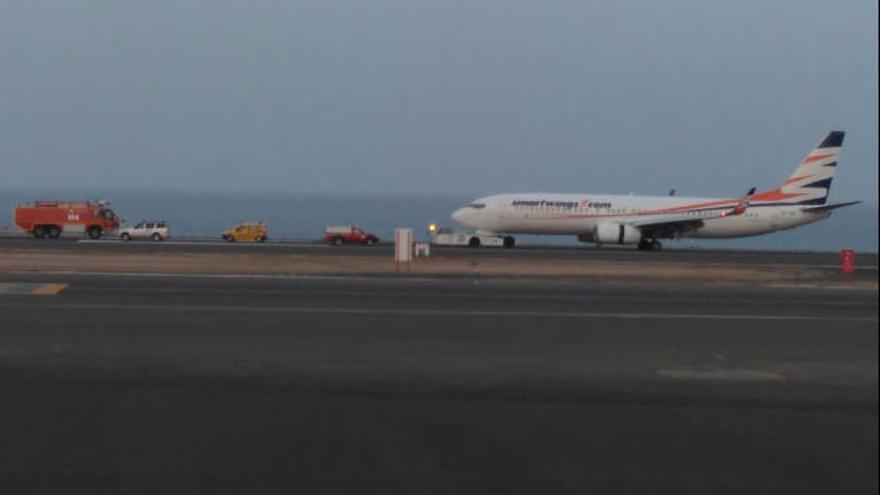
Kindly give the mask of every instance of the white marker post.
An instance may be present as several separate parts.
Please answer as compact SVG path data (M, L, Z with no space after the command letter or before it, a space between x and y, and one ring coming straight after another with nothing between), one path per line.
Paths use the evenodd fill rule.
M395 247L394 252L395 270L399 271L401 263L406 264L406 271L409 272L412 259L412 229L406 228L397 228L395 231Z
M414 257L417 258L421 257L425 258L429 257L430 253L430 247L429 243L425 242L415 242L414 245Z

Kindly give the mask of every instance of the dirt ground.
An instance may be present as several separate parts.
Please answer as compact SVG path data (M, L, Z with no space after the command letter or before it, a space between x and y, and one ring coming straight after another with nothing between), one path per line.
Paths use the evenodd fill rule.
M823 271L800 268L753 267L721 264L669 262L665 263L614 262L589 260L518 259L506 258L489 259L441 258L416 259L409 268L395 266L394 260L371 256L348 256L315 254L239 253L170 253L138 254L116 253L110 256L84 253L58 253L25 250L4 253L0 258L0 273L29 272L82 272L257 275L330 275L530 277L570 278L581 277L628 281L642 280L742 284L757 284L829 281L829 275Z

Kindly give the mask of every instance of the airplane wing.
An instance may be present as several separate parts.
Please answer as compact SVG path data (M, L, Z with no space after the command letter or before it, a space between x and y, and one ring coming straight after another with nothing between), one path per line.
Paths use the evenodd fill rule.
M853 205L858 204L864 201L853 201L851 202L840 203L834 204L824 205L811 207L807 207L803 208L804 211L815 212L829 211L834 209Z
M694 230L701 228L704 224L704 220L711 218L719 218L724 215L718 214L706 217L696 218L693 215L681 214L647 217L630 223L640 229L645 237L660 238L672 238L677 237Z
M696 217L690 213L679 213L668 215L648 216L630 223L639 229L645 237L658 238L675 238L704 226L704 220L740 215L744 213L749 206L749 199L754 193L756 188L752 187L739 201L735 206L710 212L706 211L699 211L700 215Z

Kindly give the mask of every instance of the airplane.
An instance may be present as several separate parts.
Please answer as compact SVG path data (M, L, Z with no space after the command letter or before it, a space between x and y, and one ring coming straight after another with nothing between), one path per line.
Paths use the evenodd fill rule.
M503 236L505 247L514 247L515 240L512 234L573 235L580 241L598 244L635 245L641 250L661 250L660 239L695 238L730 238L752 236L793 228L829 217L834 209L856 204L862 201L831 204L826 202L845 135L844 131L830 131L803 160L781 186L756 193L754 187L743 197L709 198L676 196L673 192L666 196L534 193L494 195L478 199L452 213L453 220L476 230L478 234Z

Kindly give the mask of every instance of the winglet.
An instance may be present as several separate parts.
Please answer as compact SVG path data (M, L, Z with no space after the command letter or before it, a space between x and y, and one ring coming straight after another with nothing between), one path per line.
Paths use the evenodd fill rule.
M722 212L721 215L722 217L729 216L734 216L743 214L746 211L750 204L749 198L755 193L756 189L757 188L753 187L746 193L746 195L742 197L734 208L728 212Z

